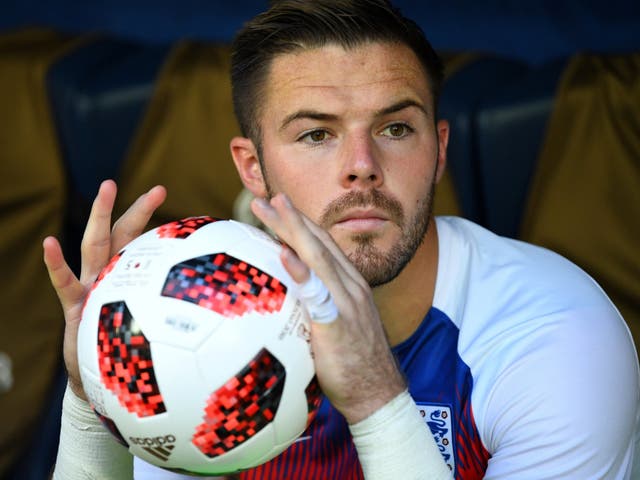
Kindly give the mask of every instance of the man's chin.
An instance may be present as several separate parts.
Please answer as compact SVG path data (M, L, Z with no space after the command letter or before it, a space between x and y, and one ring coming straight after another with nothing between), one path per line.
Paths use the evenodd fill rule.
M407 263L404 259L399 258L391 252L377 248L371 245L366 245L360 244L356 249L347 255L349 259L369 285L372 288L383 285L391 281L397 277Z
M391 232L382 233L378 232L369 232L349 233L339 232L333 235L334 239L343 252L350 258L354 255L366 255L370 254L374 256L384 255L392 248L395 243L401 239L397 238L391 238Z

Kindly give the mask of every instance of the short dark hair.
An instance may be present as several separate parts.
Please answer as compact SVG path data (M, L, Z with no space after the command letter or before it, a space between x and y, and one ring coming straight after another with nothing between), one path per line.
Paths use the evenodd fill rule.
M413 21L405 17L386 0L274 0L269 9L245 24L235 37L232 48L231 73L233 100L235 112L242 134L253 140L260 151L261 133L258 119L261 114L261 101L272 61L276 56L300 50L320 47L330 44L337 44L347 49L373 42L405 44L414 52L425 70L433 99L435 113L443 77L443 64L419 26Z

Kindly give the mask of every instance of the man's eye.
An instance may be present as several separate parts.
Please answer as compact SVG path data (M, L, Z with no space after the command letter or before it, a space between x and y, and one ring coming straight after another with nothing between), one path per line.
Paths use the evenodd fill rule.
M326 140L327 140L329 135L327 131L323 130L314 130L307 133L300 138L301 141L312 144L317 143L321 143Z
M399 138L403 137L407 135L413 131L408 125L400 123L390 125L382 130L382 134L390 137Z

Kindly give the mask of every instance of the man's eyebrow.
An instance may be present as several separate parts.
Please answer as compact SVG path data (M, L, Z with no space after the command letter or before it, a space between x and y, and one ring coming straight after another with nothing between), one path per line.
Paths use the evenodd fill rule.
M398 112L410 107L415 107L422 111L426 115L424 116L430 117L430 114L424 106L420 103L414 100L410 99L405 99L382 109L376 112L377 117L383 116Z
M283 121L279 129L281 131L285 129L290 123L300 119L306 119L326 121L334 121L338 119L337 115L314 110L299 110L287 116ZM422 104L412 99L406 99L393 104L376 112L374 116L379 117L398 112L411 107L415 107L422 111L429 118L430 114Z
M288 125L294 121L301 119L306 119L328 121L333 121L337 119L337 115L322 112L313 110L300 110L289 115L285 118L281 125L279 129L281 131L285 129Z

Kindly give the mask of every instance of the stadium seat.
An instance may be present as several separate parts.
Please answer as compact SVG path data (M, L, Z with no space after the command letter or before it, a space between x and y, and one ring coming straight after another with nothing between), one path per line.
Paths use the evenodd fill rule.
M521 218L531 178L534 172L546 130L546 125L552 109L558 81L567 61L563 59L534 68L486 96L479 103L475 117L477 169L476 173L482 200L480 217L486 227L498 234L514 238L519 236Z
M640 251L637 244L640 237L640 146L638 106L640 102L640 54L616 55L581 54L572 58L562 75L526 207L521 236L525 240L547 247L571 259L595 278L614 302L629 325L638 346L640 342Z
M63 154L72 186L82 198L93 200L101 179L117 178L131 140L137 129L154 89L156 76L170 50L170 46L146 46L111 38L96 38L62 58L52 66L47 76L48 89Z
M60 429L60 421L63 398L67 382L67 376L62 359L60 359L51 386L43 397L46 401L46 405L40 412L37 418L37 429L30 443L21 456L6 475L3 480L41 480L49 478L57 453L57 448Z
M48 235L62 234L67 188L64 167L60 158L45 86L45 74L50 65L78 44L77 39L47 31L26 30L0 37L0 102L5 113L0 119L0 180L2 184L0 191L0 260L4 274L0 282L0 297L3 314L1 318L0 351L9 358L13 367L13 383L0 393L0 478L5 478L11 466L22 459L27 465L37 463L46 452L36 440L48 434L47 428L42 422L41 412L53 407L50 393L61 354L61 342L64 322L57 298L50 284L42 258L42 240ZM28 478L20 473L17 478Z
M231 100L230 67L230 50L228 46L195 42L180 42L173 46L155 80L155 87L122 165L120 189L115 211L120 214L140 195L156 184L166 185L168 192L168 198L152 218L152 225L191 215L208 215L224 218L232 216L233 204L242 187L230 154L229 140L239 134Z
M68 54L52 65L47 76L47 86L69 185L69 199L63 246L70 264L77 273L80 263L79 246L92 201L102 180L109 178L118 179L128 148L142 118L146 107L153 93L155 77L165 59L170 46L146 46L111 38L90 37L86 43Z
M513 82L527 72L527 66L523 63L513 60L490 57L479 57L459 68L449 76L444 84L439 105L439 116L450 121L450 136L448 154L448 166L459 200L461 212L465 218L484 224L483 199L479 178L477 154L477 133L474 120L477 114L477 110L482 99L498 91L506 85Z

